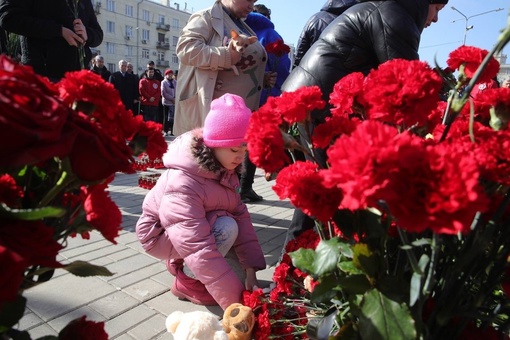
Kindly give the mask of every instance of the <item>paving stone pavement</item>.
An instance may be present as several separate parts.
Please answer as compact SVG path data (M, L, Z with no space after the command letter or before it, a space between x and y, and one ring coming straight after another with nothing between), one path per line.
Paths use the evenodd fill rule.
M105 329L110 339L129 340L173 339L165 328L165 319L171 312L179 310L185 312L197 310L209 311L219 316L223 315L221 308L200 306L184 301L177 300L169 290L174 278L167 271L164 262L146 254L136 238L135 225L141 212L142 202L148 190L138 187L138 174L118 174L110 186L111 196L121 210L123 218L122 231L115 245L105 240L99 233L91 233L90 240L83 240L79 237L70 239L68 245L60 254L60 260L64 263L79 260L83 260L98 265L106 266L114 275L110 277L98 277L79 278L62 270L57 270L53 278L49 281L26 291L24 295L27 299L27 308L24 317L20 320L19 329L28 331L33 339L48 335L56 335L70 321L85 314L88 320L105 321ZM262 170L257 169L254 187L255 191L264 197L264 201L248 205L256 231L267 261L267 268L257 274L262 285L267 285L271 280L274 268L281 253L293 211L288 201L280 201L270 187L275 183L265 181Z

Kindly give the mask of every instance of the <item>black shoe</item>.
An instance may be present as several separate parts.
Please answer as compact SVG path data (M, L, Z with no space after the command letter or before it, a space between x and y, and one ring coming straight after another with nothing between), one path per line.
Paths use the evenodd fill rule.
M241 199L243 203L258 202L263 200L263 197L259 195L251 188L247 190L241 190L240 196L241 194Z

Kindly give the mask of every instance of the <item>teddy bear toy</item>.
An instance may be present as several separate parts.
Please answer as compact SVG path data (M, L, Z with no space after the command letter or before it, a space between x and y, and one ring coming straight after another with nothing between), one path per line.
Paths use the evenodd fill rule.
M179 311L174 312L169 315L166 320L166 328L173 336L174 340L250 340L252 331L255 323L255 316L250 308L238 303L234 303L228 307L224 312L222 321L219 320L217 316L211 313L202 311L197 311L186 313Z
M165 324L167 329L173 336L174 340L229 340L229 338L217 316L211 313L202 311L195 311L187 313L184 313L180 311L175 311L168 316Z
M225 331L228 335L228 340L250 340L252 331L255 323L255 317L252 309L239 303L234 303L227 307L227 308L224 312L222 323L223 327Z

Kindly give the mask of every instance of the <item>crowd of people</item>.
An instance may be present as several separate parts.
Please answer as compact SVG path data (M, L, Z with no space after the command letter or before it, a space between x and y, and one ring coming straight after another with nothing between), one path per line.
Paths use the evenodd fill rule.
M148 253L165 261L169 272L175 277L170 291L177 297L206 305L218 304L223 308L240 301L242 289L252 289L258 285L256 272L265 268L265 260L256 236L246 204L264 200L252 188L256 167L248 158L245 135L251 113L264 104L269 96L278 96L284 91L294 91L301 87L317 85L326 96L338 80L353 72L367 73L386 61L397 58L417 61L420 37L424 29L438 20L438 14L449 0L329 0L305 23L297 47L293 65L288 55L275 59L266 52L265 46L282 38L271 21L271 10L253 0L214 0L210 7L193 13L182 30L176 46L176 54L179 59L179 81L175 70L168 69L162 72L150 61L141 75L134 74L132 64L125 60L118 61L118 71L111 73L105 66L105 59L98 54L93 59L89 49L102 43L103 32L97 21L90 1L81 1L76 9L76 2L65 0L51 6L45 0L0 0L0 28L4 31L18 33L22 38L21 62L33 66L36 71L54 81L62 78L64 72L80 69L79 48L85 47L85 64L117 89L126 108L148 120L162 123L164 135L176 135L163 160L167 170L146 197L136 231L141 244ZM297 209L290 227L296 234L314 226L313 220ZM331 114L327 108L312 113L308 134ZM239 49L234 47L233 31L242 36L258 38ZM315 160L326 166L325 150L315 150ZM510 78L501 83L503 87L510 87Z

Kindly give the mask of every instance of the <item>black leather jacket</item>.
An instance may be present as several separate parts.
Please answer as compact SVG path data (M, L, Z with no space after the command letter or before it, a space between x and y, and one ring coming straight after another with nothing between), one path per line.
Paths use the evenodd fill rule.
M420 36L425 24L428 13L429 4L428 0L387 0L385 1L364 1L351 7L333 21L323 32L319 39L308 51L297 67L295 67L282 86L282 91L293 91L303 86L318 85L323 92L324 99L328 98L336 82L349 73L358 71L367 74L370 70L391 59L400 58L411 60L419 59L418 52ZM312 113L313 125L319 124L330 111L327 107L324 111Z
M79 70L78 49L68 44L62 36L61 30L63 26L73 30L73 15L74 1L70 0L0 0L0 26L7 31L21 35L22 63L30 65L34 67L35 72L48 77L54 81L61 79L66 71ZM85 67L87 67L91 57L90 47L96 47L100 45L103 39L103 32L98 22L92 6L91 0L80 0L78 7L78 16L86 27L88 39L85 46Z
M357 0L328 0L319 11L309 18L302 31L298 40L294 62L294 66L298 66L304 55L315 41L317 41L322 32L335 18L357 2Z

